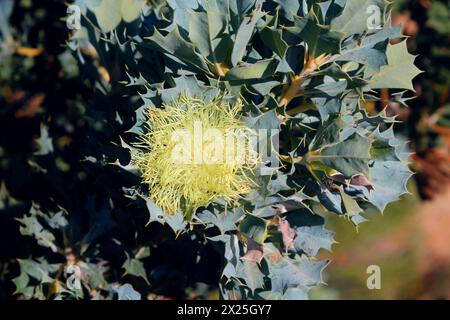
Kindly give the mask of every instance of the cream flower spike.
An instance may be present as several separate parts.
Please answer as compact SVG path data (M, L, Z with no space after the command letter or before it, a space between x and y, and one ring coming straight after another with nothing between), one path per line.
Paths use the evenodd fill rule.
M146 127L148 132L140 137L140 142L136 145L142 150L133 156L134 162L140 169L142 182L148 187L149 197L168 214L173 214L181 209L191 211L200 206L205 206L221 198L233 205L245 194L253 190L256 185L252 178L255 168L259 162L258 157L250 142L252 134L250 128L246 127L238 115L238 109L232 107L222 99L217 98L210 102L206 102L202 100L182 96L169 104L165 104L160 108L150 108L147 113Z

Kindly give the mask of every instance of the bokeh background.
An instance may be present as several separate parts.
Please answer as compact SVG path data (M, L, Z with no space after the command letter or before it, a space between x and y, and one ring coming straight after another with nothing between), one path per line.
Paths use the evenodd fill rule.
M93 187L101 195L104 185L114 183L107 178L115 173L94 171L83 158L83 151L99 148L93 141L105 142L97 152L108 154L114 152L114 145L108 145L111 128L104 121L107 104L139 103L122 100L119 88L116 94L105 98L100 94L102 89L94 86L98 79L109 82L114 75L98 64L94 53L87 47L83 55L89 62L81 69L65 44L69 33L63 20L66 10L65 2L54 0L0 0L0 299L28 299L27 293L15 293L19 280L12 282L20 273L20 259L47 254L28 238L20 234L18 221L34 202L50 202L53 198L73 209L86 200ZM424 72L414 80L417 98L407 101L409 107L388 101L388 93L382 91L383 101L367 106L375 114L385 107L388 114L397 116L403 123L395 128L411 143L411 169L416 173L409 183L410 194L388 208L384 215L368 212L369 221L356 228L346 220L330 215L327 222L336 233L337 242L332 253L321 252L321 256L333 259L325 274L327 285L313 290L312 298L320 299L450 299L450 69L450 3L446 0L396 0L392 12L392 23L402 25L411 52L417 55L416 65ZM177 271L182 264L189 271L189 261L179 261L164 230L153 227L147 231L155 243L166 241L164 248L152 254L156 260L145 260L157 272L150 274L157 298L197 297L217 299L218 293L207 285L197 285L195 275L179 275ZM113 257L117 252L111 244L104 254L110 258L110 264L119 269L124 258L131 262L127 270L133 276L142 271L137 262L142 251L138 246L126 249L136 258L120 253L121 257ZM78 216L78 229L63 237L80 237L87 233L92 238L106 236L109 230L93 230L89 224L96 216ZM104 277L101 261L86 260L93 274L92 281L110 282L125 275L112 273ZM381 290L368 290L366 267L379 264L382 273ZM145 224L145 217L137 217L126 230L121 230L118 239L133 239L133 228ZM215 270L196 270L207 284L216 284ZM102 212L102 197L92 200L95 212ZM50 296L47 289L31 295L37 299ZM178 288L170 288L175 283L192 290L180 293ZM215 261L217 257L207 247L204 255ZM187 242L182 251L191 250L195 243ZM66 260L72 257L71 252L62 252ZM156 261L165 261L161 269ZM56 254L51 261L60 261Z

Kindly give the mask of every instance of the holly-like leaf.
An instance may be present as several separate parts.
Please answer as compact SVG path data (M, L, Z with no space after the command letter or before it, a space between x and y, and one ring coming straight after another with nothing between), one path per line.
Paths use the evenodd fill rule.
M295 231L296 235L295 241L293 243L292 250L299 253L303 252L310 256L316 256L320 249L331 250L332 244L334 243L333 232L329 231L324 228L324 220L321 216L313 214L307 210L296 210L286 215L286 218L290 225Z
M241 234L246 238L250 238L251 239L258 244L262 245L267 237L267 221L259 217L251 215L246 215L240 224L238 229Z
M386 2L383 0L346 0L342 13L331 21L331 29L341 33L346 37L355 34L361 34L367 31L371 31L368 27L368 23L372 15L377 14L380 19L380 24L385 24L382 20L385 12ZM374 8L378 8L377 12ZM372 8L375 10L368 10ZM382 25L378 26L382 28Z
M304 257L297 256L293 259L283 255L271 244L265 245L266 259L269 269L269 277L271 280L271 291L283 294L290 288L297 287L308 287L317 285L322 283L322 271L328 263L327 261L312 261Z
M24 272L20 272L22 273L17 277L12 280L12 281L16 287L15 293L25 295L23 296L27 299L31 299L33 296L34 288L33 286L29 286L30 279L28 275Z
M276 69L278 62L273 59L267 59L265 60L261 60L257 62L252 64L248 63L242 63L234 67L227 72L225 76L225 80L231 81L232 80L244 80L259 79L268 77L273 75Z
M216 88L206 85L200 81L194 76L181 76L173 79L175 85L171 88L159 90L162 102L171 103L181 95L185 95L189 97L202 99L205 101L210 101L218 96L219 92Z
M141 300L141 294L135 290L134 289L130 284L124 284L114 291L116 291L118 295L118 300Z
M143 278L148 285L149 283L144 265L144 264L139 258L135 257L135 258L130 257L127 253L127 258L122 267L125 271L123 275L130 275Z
M243 211L238 208L232 210L228 210L224 212L218 212L218 210L214 210L214 213L208 210L205 210L197 214L196 217L200 223L205 224L208 226L214 226L218 228L222 234L228 231L236 230L237 226L236 225L243 215Z
M246 285L252 292L256 290L264 287L264 274L260 270L257 262L247 260L243 260L237 264L237 268L236 277L244 280Z
M266 291L260 292L258 295L264 299L267 300L307 300L309 299L308 294L309 289L310 288L306 287L301 286L303 287L288 288L284 294L278 293L280 292Z
M388 65L381 67L379 72L374 74L369 85L371 89L391 88L392 89L406 89L414 91L412 81L416 76L422 72L414 64L415 56L408 53L407 45L405 41L392 45L388 45L386 53L387 55Z
M26 235L35 237L39 245L50 248L53 252L57 252L57 247L54 243L55 239L54 235L50 232L44 229L42 225L38 221L36 216L26 217L16 220L24 225L20 227L20 231L22 235Z
M155 29L154 34L151 36L144 39L147 40L142 43L143 46L149 46L158 50L176 57L184 62L201 69L205 72L209 72L209 69L204 57L196 51L194 44L187 41L182 37L178 28L176 27L166 35L161 34L158 30Z
M189 14L185 14L191 10L198 10L199 6L199 2L196 0L167 0L168 5L170 6L173 11L173 22L171 26L167 28L169 30L177 25L183 29L187 31L189 30Z
M307 10L307 6L306 1L290 0L275 0L275 2L279 4L280 15L282 16L289 21L294 21L295 16L298 15L302 15L303 12Z
M220 43L226 40L223 33L227 30L229 17L226 2L213 1L207 1L205 11L188 11L189 19L189 38L202 55L208 59L211 63L222 63L224 58L218 59L222 53L219 51L224 49L220 47Z
M49 133L48 127L45 125L41 125L40 136L37 140L37 143L39 147L39 149L36 154L43 156L53 152L54 151L53 140L50 136Z
M184 231L189 223L184 219L184 216L182 212L178 212L172 215L167 214L150 199L146 199L146 205L148 210L150 214L149 220L147 224L154 222L158 222L162 224L167 223L177 235Z
M346 193L344 192L343 188L339 188L339 191L342 199L343 207L345 210L345 214L350 217L352 217L359 214L363 211L355 199Z
M321 25L315 13L311 10L306 17L295 17L295 26L286 28L288 31L297 36L307 43L309 56L313 57L317 57L323 54L335 54L339 53L342 34L329 29L329 26Z
M288 48L288 44L283 40L281 30L276 29L272 29L268 27L264 27L259 33L261 37L267 46L268 47L274 51L282 60L285 56Z
M34 260L28 259L21 260L23 259L18 260L22 273L26 273L29 277L33 278L41 283L50 283L54 280L52 276L59 268L59 264L50 264L42 258Z
M381 132L378 130L373 133L374 138L379 142L374 144L371 152L374 159L374 163L371 167L371 181L373 184L373 190L368 191L364 190L369 201L382 212L388 204L396 200L402 195L408 192L406 185L412 174L406 161L408 156L403 150L405 143L395 137L392 130L388 130Z
M256 24L263 14L261 10L262 5L262 1L259 0L257 5L252 14L244 18L241 23L237 31L232 53L231 56L231 61L233 66L237 66L242 60L246 51L247 45L255 31Z
M19 204L20 202L13 197L11 195L7 189L5 183L2 181L0 184L0 210L3 210L9 207L15 206Z
M239 241L237 235L230 235L226 234L218 237L210 238L210 240L215 241L220 241L225 244L224 253L224 258L227 260L222 273L222 276L229 280L233 278L237 278L237 267L240 262L241 255L241 251Z
M370 152L371 144L371 140L356 133L344 141L322 147L318 152L308 156L308 161L312 163L319 162L328 168L335 170L348 178L360 174L370 177L369 168L369 162L371 159Z
M365 72L379 72L381 67L388 63L386 51L389 43L389 39L397 38L401 38L401 31L400 26L393 27L395 28L384 29L363 38L361 42L352 43L353 47L347 46L336 60L339 61L349 61L359 63L366 65L369 69Z
M123 20L127 22L131 22L137 18L138 18L142 10L144 1L140 0L106 0L94 1L84 0L81 2L86 2L89 9L94 12L98 23L100 27L103 32L109 32L113 30L117 27L121 20Z

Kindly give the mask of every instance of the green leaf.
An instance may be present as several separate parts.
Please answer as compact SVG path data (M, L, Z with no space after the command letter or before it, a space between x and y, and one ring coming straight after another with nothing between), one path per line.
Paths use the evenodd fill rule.
M316 57L322 54L336 54L340 52L340 45L342 36L340 33L330 30L329 26L325 26L320 24L317 17L312 9L306 17L295 17L295 26L286 28L289 31L298 36L308 44L308 52L309 56Z
M128 275L130 275L143 278L146 282L148 285L149 283L146 271L143 262L138 259L129 257L127 253L127 258L125 262L122 266L123 269L125 269L125 274L124 272L123 276Z
M284 294L279 293L281 292L266 291L260 292L258 295L262 298L266 300L307 300L309 299L308 294L309 288L307 287L302 286L300 287L288 288Z
M143 4L143 0L101 0L99 4L88 4L89 9L94 12L98 23L103 32L109 32L113 30L117 27L121 20L123 20L127 22L131 22L137 18L138 18L142 10Z
M246 260L241 260L238 264L236 270L236 277L244 280L247 287L253 292L257 289L264 288L264 274L261 272L257 263L252 261Z
M241 258L241 251L237 235L224 234L213 238L208 238L212 241L220 241L224 243L225 247L224 253L224 257L226 260L226 264L222 272L222 276L228 279L237 278L237 267L240 262L241 264L240 256Z
M323 126L318 129L318 131L313 140L310 144L310 150L318 150L323 146L335 144L337 142L341 140L341 133L348 125L341 116L335 116L327 121Z
M172 8L173 12L173 25L177 25L186 31L189 30L189 14L185 14L191 10L198 10L199 4L197 0L167 0L167 4Z
M294 251L299 253L303 252L310 256L316 256L319 250L322 249L330 250L334 241L333 237L334 233L325 229L324 228L324 220L321 216L313 214L305 209L303 210L296 210L287 214L286 218L289 222L290 226L295 230L296 236L292 249Z
M214 213L208 210L204 210L196 215L197 220L201 223L208 225L209 227L214 226L218 228L222 234L228 231L236 230L236 225L243 215L243 211L238 208L234 208L228 209L225 212L217 210L214 210Z
M204 72L209 72L208 66L203 56L196 52L195 47L193 44L185 40L180 34L178 27L177 26L166 35L163 35L155 28L153 35L149 37L145 38L141 45L145 47L146 45L172 55L178 58L184 62L201 69Z
M50 214L50 217L45 217L46 222L48 223L51 228L56 229L60 229L66 227L68 224L68 222L66 218L67 212L62 210L54 214Z
M273 75L276 69L278 62L273 59L262 60L257 62L253 64L246 63L242 63L234 67L227 72L225 76L225 80L229 81L234 80L240 80L259 79L268 77Z
M211 101L218 96L219 92L217 88L205 85L201 82L197 80L196 76L181 76L173 79L175 84L173 88L165 89L159 91L162 101L168 103L172 102L181 95L185 95L189 97L196 98L200 98L206 101Z
M275 109L273 109L263 113L261 112L255 115L248 117L244 117L244 120L247 125L254 129L279 129L280 125L282 122Z
M146 199L146 205L149 212L150 216L149 220L147 224L154 222L158 222L162 224L167 223L177 235L186 229L188 222L184 219L184 215L181 211L171 215L167 214L150 199Z
M190 10L188 13L189 17L189 38L202 55L208 59L211 63L219 63L223 62L222 60L217 58L219 56L218 47L228 26L228 10L224 6L224 2L221 6L217 1L208 1L206 4L205 12L201 11L194 11Z
M77 265L80 267L83 277L82 275L82 280L87 283L90 287L95 288L104 287L107 282L106 281L104 276L107 269L107 267L100 264L92 263L81 263Z
M135 290L134 289L130 284L125 284L114 290L118 293L118 300L141 300L141 294Z
M317 154L308 155L308 162L319 162L329 168L336 170L347 178L350 178L355 175L362 174L367 177L370 178L369 167L369 162L371 159L370 152L371 144L371 140L356 133L344 141L329 145L323 146L318 150Z
M230 16L231 23L233 30L238 30L239 27L246 16L250 14L250 13L255 7L259 1L260 0L229 0L230 14L231 18Z
M278 3L279 5L280 11L280 15L282 16L289 21L294 21L294 18L299 12L306 5L304 1L294 0L275 0L274 2Z
M258 244L262 245L267 237L267 223L264 219L251 215L246 215L242 222L239 225L238 231L246 237L251 239Z
M16 289L15 293L17 293L24 294L27 299L28 297L28 299L32 297L33 287L29 287L28 285L30 280L29 276L24 272L21 272L20 275L12 280L16 287Z
M256 24L263 15L261 9L262 5L262 1L259 1L251 15L244 18L242 22L237 31L233 49L231 57L231 61L233 66L237 66L241 62L246 51L247 46L251 38L254 33Z
M343 50L336 61L349 61L363 64L368 66L367 73L379 72L381 67L387 64L386 50L389 42L389 39L401 37L401 30L400 26L393 27L395 28L384 29L363 38L361 42L352 43L353 47L348 47Z
M415 56L408 53L406 40L394 45L388 45L386 53L387 55L388 65L381 67L380 71L374 74L369 85L371 89L391 88L392 89L406 89L414 91L412 79L422 72L414 64Z
M344 192L343 188L339 188L339 190L342 200L345 211L346 214L350 217L357 215L363 211L360 207L355 199L348 195Z
M54 151L53 140L50 136L49 134L48 127L42 124L40 130L40 138L37 139L37 143L39 147L39 149L36 154L41 156L46 155L53 152Z
M322 271L328 263L328 261L313 261L303 257L295 256L294 260L286 256L282 256L278 249L277 249L271 244L266 244L264 250L266 254L265 260L267 261L269 270L269 277L271 281L271 290L282 294L286 293L289 288L308 287L317 285L322 283Z
M266 46L272 50L282 59L285 57L288 47L287 43L282 39L282 34L281 30L277 29L272 29L268 27L264 27L259 33Z
M373 184L373 190L369 191L365 190L364 191L369 201L378 209L383 212L387 204L397 200L400 196L408 192L406 185L412 174L408 166L407 160L410 155L405 150L406 142L396 138L392 127L382 132L377 129L372 134L373 139L375 139L371 152L374 162L371 168L371 181Z
M19 264L22 272L33 278L41 283L51 283L54 279L50 276L54 273L59 269L60 265L58 264L50 264L42 258L39 258L35 261L30 259L26 260L18 259Z
M4 181L0 182L0 210L4 210L4 209L18 205L21 202L17 201L14 197L12 197L7 189Z
M408 193L407 187L407 183L412 174L408 167L407 163L404 163L396 161L390 161L382 162L376 160L371 170L373 187L375 189L368 193L368 200L377 208L378 208L382 213L388 204L397 200L402 195Z
M366 31L370 31L367 26L367 24L372 13L367 11L370 6L376 6L380 9L381 19L382 19L385 11L386 3L384 0L347 0L341 15L335 18L331 22L331 29L337 31L341 33L346 37L355 34L361 34ZM383 23L382 20L379 22Z
M38 220L36 215L32 215L30 216L24 216L23 218L17 219L22 225L20 227L20 232L22 235L34 237L39 245L49 248L55 253L58 249L54 242L55 241L55 237L52 233L45 229L42 225Z
M342 107L342 103L340 95L344 93L347 87L348 83L345 81L336 81L329 77L325 77L326 81L322 84L315 86L312 92L308 94L309 98L314 104L319 112L322 121L327 121L329 117L339 113Z

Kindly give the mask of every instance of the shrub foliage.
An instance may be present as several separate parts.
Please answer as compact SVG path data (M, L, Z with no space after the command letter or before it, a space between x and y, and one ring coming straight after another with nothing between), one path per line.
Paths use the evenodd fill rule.
M384 113L370 114L365 106L378 99L378 89L390 88L390 100L405 104L405 91L413 90L412 80L419 72L398 27L391 26L389 5L383 0L276 1L268 0L218 0L152 1L145 4L138 0L80 0L75 2L82 10L82 29L74 31L67 45L79 65L78 86L64 85L67 91L87 92L89 97L68 96L61 106L68 104L77 110L70 121L46 114L42 122L34 153L25 155L27 171L33 170L34 188L42 181L47 187L22 197L19 204L10 202L11 176L1 190L0 204L9 210L31 206L30 212L24 215L14 211L22 234L37 241L31 257L24 252L18 263L20 270L14 280L16 292L28 298L106 298L133 299L156 294L174 297L211 297L199 283L219 288L220 297L226 299L306 299L310 288L323 283L322 272L329 262L315 258L320 249L331 250L334 233L324 228L326 214L338 214L356 226L366 220L363 213L368 210L381 211L407 191L406 183L410 176L407 144L392 130L396 120ZM155 142L151 114L192 120L197 111L186 112L185 101L234 110L231 125L241 121L247 128L268 133L263 148L276 153L277 166L261 161L253 171L254 186L242 185L240 196L227 201L227 194L214 183L217 171L205 169L197 175L168 161L147 169L146 156L158 157L166 146L161 139ZM169 180L151 176L170 175L171 188L179 177L184 188L166 198L180 205L162 205L157 189ZM215 194L204 201L190 201L202 189ZM222 174L233 183L245 183L233 176L233 170ZM66 147L59 146L62 137L70 137L74 141ZM159 127L172 123L170 119L159 117ZM69 285L73 275L82 282L80 286ZM152 143L147 149L141 147L144 138ZM70 123L74 132L62 133ZM185 181L192 181L191 191L186 188ZM213 126L214 117L204 119ZM15 263L3 262L6 267Z

